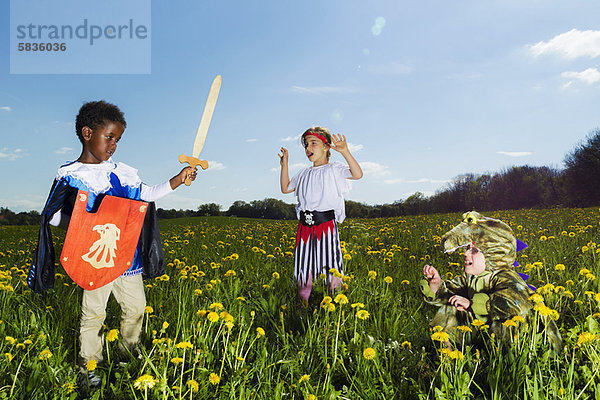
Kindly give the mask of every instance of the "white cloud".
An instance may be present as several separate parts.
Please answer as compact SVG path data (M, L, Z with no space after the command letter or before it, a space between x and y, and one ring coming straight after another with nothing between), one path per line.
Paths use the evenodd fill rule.
M282 142L288 142L292 141L299 140L301 136L301 133L300 135L294 136L289 136L281 139Z
M569 31L558 35L546 42L541 41L533 45L527 46L533 55L537 56L549 54L554 54L567 59L572 59L580 57L588 57L592 58L600 56L600 31L594 31L590 30L584 31L573 29Z
M367 67L367 70L372 73L382 75L405 75L409 74L413 72L413 68L405 64L397 62L390 63L378 65L371 65Z
M55 153L58 154L67 154L72 152L73 150L73 148L67 147L61 147L61 148L56 150Z
M600 71L595 68L589 68L581 72L568 71L561 74L561 76L570 79L577 79L591 85L595 83L600 81Z
M249 143L256 142L259 140L255 138L251 138L244 140Z
M222 163L215 161L209 160L208 162L209 168L208 166L208 170L219 171L217 170L222 170L226 168Z
M505 155L511 157L521 157L528 156L532 154L532 152L525 151L517 152L498 151L497 150L497 154Z
M1 106L0 109L2 111L12 111L12 108L8 106Z
M310 167L310 164L304 163L293 163L295 164L288 165L288 171L290 172L294 172L301 169ZM279 172L280 170L280 166L271 168L271 172Z
M0 203L4 207L8 208L14 212L21 212L34 210L41 211L45 203L46 197L41 195L25 195L18 198L0 198Z
M322 86L308 87L292 86L292 91L297 93L304 94L320 95L333 94L340 94L355 93L358 91L354 88L346 87Z
M381 164L375 162L365 161L360 163L360 165L365 175L379 176L383 176L389 174L389 172L388 167Z
M347 145L350 152L355 153L363 149L365 147L361 144L358 144L356 145L349 142L348 141Z
M20 158L24 157L26 155L23 151L22 149L18 148L14 150L10 151L7 147L0 149L0 160L4 160L13 161Z

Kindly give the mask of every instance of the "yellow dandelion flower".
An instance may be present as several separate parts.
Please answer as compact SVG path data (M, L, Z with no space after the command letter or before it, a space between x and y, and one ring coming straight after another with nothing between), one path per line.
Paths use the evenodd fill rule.
M171 359L170 362L176 365L182 363L184 361L183 358L179 357L175 357Z
M377 274L377 272L373 270L370 270L368 273L368 278L371 279L371 280L376 278Z
M306 398L306 400L316 400L316 396L313 394L308 394Z
M435 341L445 342L450 340L449 335L445 332L441 331L439 332L435 332L431 335L431 339Z
M334 300L335 302L341 305L348 304L348 297L341 293L337 295Z
M5 341L9 343L11 345L13 345L16 341L16 339L14 337L10 336L6 336L5 339Z
M402 342L401 347L403 348L407 348L411 349L412 347L412 346L411 342L407 341L403 341L405 342Z
M577 342L577 346L581 346L582 345L593 341L597 339L596 335L589 332L581 332L583 333L579 334Z
M393 278L389 276L387 276L384 278L384 282L388 284L391 284L393 282Z
M144 310L145 313L148 314L152 314L154 312L153 307L149 306L146 306Z
M48 359L52 357L54 355L47 349L45 349L41 351L39 355L39 359L42 360Z
M310 375L306 374L304 375L302 375L299 380L298 385L302 383L303 382L308 382L310 378Z
M589 247L584 245L584 247L583 245L581 249L582 253L583 253L587 252L589 249Z
M134 384L134 388L138 389L139 390L144 390L150 389L154 387L158 381L158 379L153 378L151 375L145 374L135 380Z
M564 264L558 264L555 266L555 270L560 271L564 271L566 267L565 266Z
M215 374L216 373L211 373L209 376L209 382L214 385L215 385L219 384L220 380L220 379L219 375Z
M454 350L450 352L449 352L448 356L452 359L460 359L458 360L464 359L464 356L462 352L458 350Z
M544 297L537 293L535 293L528 298L535 303L540 303L544 301Z
M364 308L365 305L362 303L359 302L351 304L351 307L354 308Z
M194 292L194 294L198 296L202 294L203 293L201 289L195 289Z
M164 321L162 325L162 330L166 330L168 328L169 324L167 321Z
M594 280L595 279L595 275L594 275L591 273L587 274L586 273L585 277L590 280Z
M323 304L322 307L323 308L328 312L332 312L335 311L336 308L334 304L332 303L325 303L327 304Z
M343 259L346 261L351 260L352 256L349 254L347 253L343 255Z
M401 285L409 285L410 283L410 281L405 279L406 280L402 280L401 283Z
M193 345L188 341L184 341L182 342L178 343L174 346L177 348L182 349L193 349Z
M217 322L219 319L219 314L218 314L215 312L211 312L207 315L207 319L211 322Z
M119 330L117 329L113 329L109 331L106 336L106 340L109 342L113 342L114 341L118 338L119 332Z
M215 311L219 311L224 309L224 307L221 303L215 302L217 303L212 303L209 305L209 309L214 309Z
M280 274L277 272L273 272L272 276L273 276L274 279L280 279Z
M236 272L235 271L230 269L230 270L227 271L224 275L225 277L229 277L236 276Z
M222 311L219 315L222 320L226 322L232 322L234 321L234 317L226 311Z
M192 393L197 393L199 389L199 385L197 381L195 380L188 380L186 384L186 386L187 386L191 389Z
M596 293L594 296L594 298L596 301L596 302L600 303L600 293Z
M511 319L505 321L501 324L506 327L512 326L510 327L516 327L517 325L517 323Z
M375 358L376 354L375 350L373 348L367 347L363 352L363 357L368 360L373 360L371 359Z
M265 330L261 327L257 327L256 330L258 336L261 337L265 335Z
M13 357L14 356L10 353L5 353L4 355L7 361L8 362L10 363L12 361Z
M264 289L269 289L270 287L270 285L268 284L264 284L262 285Z
M241 301L246 301L245 297L240 296L235 299Z
M483 321L478 319L474 319L471 323L471 325L478 327L480 327L484 325L486 323Z
M457 326L457 329L464 332L472 332L472 329L471 328L467 326L461 325L462 326Z
M581 275L585 275L591 273L591 271L590 270L586 268L582 268L581 270L580 268L579 274Z
M360 319L365 320L369 318L370 316L369 312L366 310L361 310L363 309L356 311L356 317Z
M513 317L512 316L512 320L515 322L520 323L524 323L525 321L525 320L522 316L518 315L517 315Z
M196 312L196 315L202 318L203 317L205 317L208 312L207 310L201 309Z
M93 371L96 369L97 365L97 360L93 359L91 359L86 363L86 367L87 371Z

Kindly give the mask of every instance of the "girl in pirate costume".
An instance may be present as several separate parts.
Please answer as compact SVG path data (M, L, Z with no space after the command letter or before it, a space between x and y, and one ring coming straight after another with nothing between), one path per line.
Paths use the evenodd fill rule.
M288 150L282 147L280 156L281 172L280 180L282 193L296 192L298 202L296 209L299 222L297 232L294 262L294 274L298 284L299 301L307 305L312 288L312 280L322 274L328 276L328 284L330 292L340 286L340 280L328 271L333 268L343 275L343 262L337 225L345 219L344 195L348 193L351 187L349 179L359 180L363 175L361 168L348 149L345 136L341 135L331 135L327 129L320 127L313 127L303 133L302 140L306 155L313 166L302 170L289 179L288 164ZM347 166L340 162L329 163L330 152L331 148L339 152L346 160Z

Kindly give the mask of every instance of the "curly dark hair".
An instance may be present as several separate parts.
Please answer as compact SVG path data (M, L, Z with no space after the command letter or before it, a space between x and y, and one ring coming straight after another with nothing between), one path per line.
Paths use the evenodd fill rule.
M82 135L82 128L86 126L93 130L104 125L108 122L117 122L122 124L125 129L126 123L123 112L115 105L101 100L84 103L80 109L76 119L76 133L79 139L83 143L84 141Z

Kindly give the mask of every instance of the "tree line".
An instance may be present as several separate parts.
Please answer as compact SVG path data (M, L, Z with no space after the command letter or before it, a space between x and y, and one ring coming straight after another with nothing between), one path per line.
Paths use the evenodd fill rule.
M492 174L477 174L467 173L454 178L450 183L430 197L418 192L403 200L399 200L389 204L373 205L352 201L346 201L346 216L353 218L369 218L438 213L461 212L474 209L480 211L532 208L571 207L586 207L600 205L600 129L596 129L589 134L587 138L565 155L563 170L542 166L514 166ZM158 209L158 218L165 219L198 216L232 216L252 218L283 219L296 219L295 205L271 198L248 202L236 201L225 211L221 211L221 206L215 203L202 204L195 210ZM0 225L37 225L41 219L38 211L15 213L7 208L0 208Z

